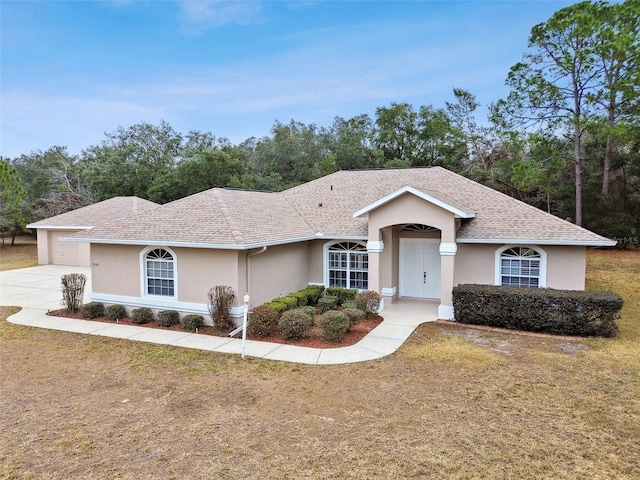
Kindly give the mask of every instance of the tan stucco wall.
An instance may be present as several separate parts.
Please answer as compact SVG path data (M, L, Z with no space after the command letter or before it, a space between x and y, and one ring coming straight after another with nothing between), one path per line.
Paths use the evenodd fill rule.
M547 287L559 289L584 290L584 280L586 264L586 247L572 246L542 246L537 247L547 253ZM458 244L458 249L455 259L455 268L454 285L469 283L476 284L486 284L491 285L495 284L496 250L505 245L481 244Z
M314 284L323 284L324 278L324 244L328 241L324 240L315 240L310 242L309 243L309 283Z
M212 287L220 285L231 286L236 296L235 305L241 305L244 294L244 284L241 285L238 269L238 252L234 250L219 250L188 248L173 248L177 258L178 272L177 270L178 302L207 303L207 293Z
M306 287L309 283L309 271L311 242L302 242L300 243L268 247L265 252L250 258L250 279L249 292L252 306L258 305L279 296L283 296ZM313 245L313 251L317 251L317 246ZM320 248L320 257L323 252Z
M49 251L48 234L47 230L37 229L37 243L38 265L49 265Z
M411 194L404 194L390 202L374 210L369 213L369 240L379 240L379 229L392 225L418 223L431 226L442 230L442 242L452 243L455 241L456 225L454 214L430 203Z
M140 276L140 262L139 257L142 247L138 246L91 244L91 252L92 292L103 294L139 297L141 293Z
M584 290L585 286L586 258L586 247L558 246L545 246L544 249L547 253L548 257L547 268L547 287L561 289Z
M53 264L54 260L52 254L52 248L57 248L58 245L61 245L59 238L74 234L82 230L59 230L37 229L37 241L38 265L44 265ZM64 243L62 247L73 251L73 259L70 258L71 261L59 263L67 265L76 265L86 267L90 267L90 245L87 243Z

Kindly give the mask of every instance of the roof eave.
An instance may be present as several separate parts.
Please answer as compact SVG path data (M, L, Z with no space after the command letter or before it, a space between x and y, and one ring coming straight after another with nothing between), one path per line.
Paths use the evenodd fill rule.
M597 240L581 240L559 239L528 239L506 238L457 238L455 243L468 244L507 244L530 245L547 245L570 246L610 247L617 245L616 241L607 239Z
M37 225L37 223L32 224L28 224L25 228L34 229L41 229L70 230L88 230L95 227L91 226L85 226L87 225L82 226L66 225L62 226L52 225Z

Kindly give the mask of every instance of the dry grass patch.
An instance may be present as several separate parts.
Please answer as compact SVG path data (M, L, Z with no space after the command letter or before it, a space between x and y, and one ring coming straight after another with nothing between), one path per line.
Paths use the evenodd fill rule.
M589 287L613 289L625 297L620 340L572 340L474 332L469 329L432 324L420 326L398 353L376 361L336 366L298 365L170 347L17 326L0 319L0 446L0 479L197 479L218 478L396 479L401 478L640 479L640 358L632 346L637 333L637 292L625 286L638 264L625 252L589 252Z
M37 266L37 245L33 237L23 236L16 238L15 245L10 246L10 239L4 246L0 246L0 271Z

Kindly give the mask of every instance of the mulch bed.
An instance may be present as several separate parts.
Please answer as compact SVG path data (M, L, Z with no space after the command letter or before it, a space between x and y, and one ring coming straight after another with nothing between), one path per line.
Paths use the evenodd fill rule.
M374 318L364 319L351 329L340 343L324 340L321 335L321 328L317 325L308 331L305 338L297 340L285 340L278 336L258 336L247 333L247 339L261 341L293 345L315 348L339 348L355 344L358 342L382 322L383 318L379 316L375 316ZM147 324L134 324L129 317L125 317L116 322L119 324L130 325L167 330L179 331L183 331L181 324L170 327L161 327L156 324L155 321ZM197 334L227 337L228 331L222 331L210 326L205 326L198 329ZM83 319L81 312L70 313L65 309L49 311L47 315L62 317L79 319ZM104 316L88 320L114 324L117 323ZM240 338L242 334L238 334L235 338Z

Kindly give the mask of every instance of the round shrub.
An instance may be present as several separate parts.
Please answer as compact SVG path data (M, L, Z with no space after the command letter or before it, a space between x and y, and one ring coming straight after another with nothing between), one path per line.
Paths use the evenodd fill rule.
M298 310L305 312L313 321L315 318L315 307L311 306L302 306L304 307L299 307Z
M174 310L165 310L159 312L156 322L158 326L163 327L170 327L176 325L180 323L179 313Z
M280 313L275 309L269 305L263 304L253 309L249 316L249 324L247 328L251 334L263 336L268 336L276 333L278 328L278 322L280 318Z
M353 328L354 326L365 318L365 312L358 309L352 308L343 308L342 311L349 319L349 329Z
M318 300L318 305L321 314L336 308L338 301L338 297L331 295L325 295Z
M279 325L282 336L285 339L298 339L303 338L304 334L314 325L314 320L304 311L300 309L295 309L284 312L279 321Z
M322 334L325 339L330 341L339 342L342 340L349 327L349 317L344 313L340 311L327 311L321 315L320 322L322 329Z
M131 321L135 324L146 324L152 322L154 319L154 315L151 309L147 307L141 307L132 311Z
M357 302L356 304L355 300L349 300L342 303L343 310L346 309L357 309L358 307Z
M113 321L117 321L127 316L127 312L125 307L122 305L117 304L106 307L105 312L106 317Z
M204 319L201 315L191 314L183 317L182 322L182 326L183 330L195 331L200 328L204 325Z
M104 304L97 302L91 302L86 304L82 305L81 310L82 317L86 319L91 319L100 317L105 314L105 309Z
M365 291L357 293L355 297L355 301L357 305L357 308L365 312L366 316L370 317L378 313L381 301L381 295L374 291Z

